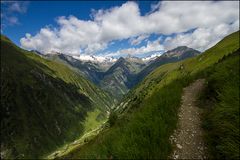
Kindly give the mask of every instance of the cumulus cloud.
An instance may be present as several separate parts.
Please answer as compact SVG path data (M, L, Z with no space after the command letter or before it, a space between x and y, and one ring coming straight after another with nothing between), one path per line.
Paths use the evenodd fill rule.
M146 45L144 46L142 46L138 48L132 47L134 48L122 49L115 52L109 53L108 52L107 56L111 56L128 55L139 55L151 52L155 52L164 50L163 44L162 46L160 43L160 39L157 39L157 40L150 42L152 41L148 41Z
M151 6L151 11L148 13L151 13L159 9L161 4L161 2L157 2L159 3L152 3Z
M220 24L214 27L204 28L198 28L191 33L183 34L179 34L175 37L171 38L170 37L166 39L164 43L165 49L169 50L174 48L178 46L187 46L196 49L200 51L203 51L213 46L220 40L225 36L239 29L239 21L234 22L236 23L228 24Z
M56 20L60 27L58 28L52 28L46 27L41 29L35 36L31 36L30 34L26 34L26 36L20 40L22 47L28 49L35 49L45 53L52 52L60 52L68 54L78 54L84 52L82 51L92 52L103 49L107 46L107 43L99 40L99 26L95 23L91 21L84 21L80 20L73 16L67 17L60 17Z
M64 17L59 17L57 20L58 26L54 28L44 27L35 35L25 34L27 35L19 40L23 48L28 49L35 49L44 52L56 51L68 54L79 54L84 53L93 54L96 52L107 48L108 44L115 40L131 39L130 42L133 45L140 43L140 41L144 39L143 35L158 34L162 34L169 35L173 33L177 33L177 37L168 39L164 44L170 48L174 45L170 43L181 43L194 46L202 50L206 49L209 45L214 43L227 34L235 30L239 27L239 3L236 1L163 1L152 6L152 10L145 15L141 15L139 8L137 3L131 1L123 4L123 5L104 10L93 11L91 20L80 20L74 16ZM119 51L119 54L128 52L131 53L143 53L144 47L137 48L132 48ZM181 34L194 28L196 29L193 33L189 33L185 35ZM215 28L219 28L214 32L212 32ZM191 44L193 40L195 45ZM161 44L159 48L163 47ZM235 27L232 27L234 23ZM210 38L216 36L216 38Z

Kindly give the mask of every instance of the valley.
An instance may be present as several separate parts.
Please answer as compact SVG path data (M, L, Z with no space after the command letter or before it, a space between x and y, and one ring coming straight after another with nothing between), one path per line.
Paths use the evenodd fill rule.
M146 68L146 64L139 58L133 57L120 58L107 69L100 68L100 64L90 62L83 62L68 56L60 54L52 55L42 55L37 52L29 52L21 49L14 45L7 37L1 36L1 48L4 52L1 53L2 70L1 74L2 78L2 92L3 104L2 125L3 127L9 124L16 124L17 121L22 126L28 126L21 132L13 126L3 130L4 135L3 157L19 156L22 158L44 155L60 147L61 149L50 155L50 157L56 156L59 151L63 150L64 154L69 149L76 148L76 146L84 144L86 136L91 138L99 132L103 128L101 127L107 120L109 115L124 95L135 85L136 78L139 73ZM26 140L17 138L21 135L27 133L29 134L30 129L32 138ZM37 154L34 154L37 146L45 144L52 147L39 150ZM18 147L14 144L26 145L26 142L31 145L26 148ZM155 64L155 68L160 64L156 64L158 60L153 61L148 64ZM25 98L19 93L26 92ZM16 84L15 78L21 75ZM61 119L61 113L64 112L64 119ZM72 124L67 127L76 127L74 128L65 128L67 124ZM43 139L49 136L49 142ZM42 133L45 129L49 135ZM57 133L58 137L54 137L53 133ZM53 136L57 142L52 142ZM40 126L33 124L42 123ZM27 125L29 121L33 125ZM7 147L12 146L10 150ZM108 93L104 92L103 90L108 91ZM68 97L62 98L63 95ZM173 53L173 57L177 55ZM26 100L30 98L32 101ZM33 137L34 141L30 141ZM18 114L22 115L17 117Z
M107 119L107 113L113 103L110 97L106 93L78 74L62 64L44 59L30 52L24 51L13 44L10 40L5 37L1 36L1 50L5 50L1 54L1 88L2 108L1 133L5 135L2 139L3 144L2 149L7 157L16 156L20 154L24 157L36 157L65 143L72 141L83 133L85 129L84 120L88 118L87 113L94 110L99 109L93 120L93 124ZM20 137L24 135L30 135L25 139ZM8 146L11 146L12 150L8 150ZM18 147L23 145L27 147Z
M118 113L118 117L114 126L99 135L83 147L76 149L67 155L62 157L71 159L80 158L107 158L111 157L116 158L132 158L136 159L147 157L151 159L154 158L166 158L171 152L171 145L169 141L169 137L175 128L177 123L177 112L181 102L180 99L183 87L186 86L195 79L204 77L209 74L207 71L216 63L221 64L221 59L231 59L232 56L237 56L239 59L239 31L222 40L215 46L199 56L175 63L167 64L160 67L148 76L144 81L128 94L128 97L114 111ZM233 102L239 102L236 98ZM158 101L158 99L162 99L162 101ZM237 123L233 126L237 127ZM150 126L151 130L147 130ZM238 149L236 145L234 149Z
M175 128L177 123L177 112L181 102L181 97L182 89L196 78L205 76L205 71L212 67L213 64L218 63L225 57L230 57L239 47L238 43L239 41L238 35L239 31L227 37L212 48L199 55L199 52L193 50L186 47L181 47L165 53L161 56L152 61L147 65L143 63L140 59L133 57L120 58L108 69L104 71L88 62L87 64L72 58L61 55L57 55L45 57L40 56L34 53L25 51L15 46L8 38L1 36L1 49L6 51L1 53L2 67L1 77L3 77L2 84L2 97L5 101L2 102L3 107L3 126L17 122L24 126L30 127L19 132L16 127L11 128L9 127L3 130L5 135L2 155L8 157L22 156L22 158L32 157L61 158L108 158L114 156L114 158L123 158L127 155L131 158L144 158L142 157L155 158L157 157L166 158L171 151L171 145L168 139ZM104 75L102 79L96 84L84 78L86 71L93 75L100 73ZM57 97L55 101L48 102L48 98L51 94L51 100L55 96L61 97L61 95L50 93L51 90L58 94L58 90L69 98L64 98L60 103ZM33 102L25 101L26 97L22 97L19 93L27 91L27 87L30 94L25 95L33 98L39 103L39 107ZM144 70L150 71L138 85L134 78L142 74ZM18 81L18 91L14 91L13 84L16 84L12 79L20 74L22 81ZM31 139L28 140L16 138L24 134L28 134L31 129ZM32 88L36 83L40 86L40 84L48 86L48 92L43 92L44 88ZM87 71L80 70L79 66L90 65L94 67ZM35 146L48 146L51 144L52 148L39 150L36 152ZM31 150L31 153L25 151L25 148L20 147L16 144L26 145L26 142L31 144L26 150ZM60 109L64 110L64 119L58 119L59 115L54 113L61 113ZM126 94L123 99L114 100L110 97L118 96ZM42 123L42 126L25 124L26 122L37 123ZM113 114L117 115L112 121L109 126L109 121ZM44 100L40 99L41 93L45 93ZM19 70L16 68L23 68L27 74ZM53 138L57 140L58 144L52 143ZM48 108L44 108L44 103L47 103ZM152 129L151 132L147 129L150 125ZM48 136L41 131L48 131ZM42 139L49 137L49 142ZM14 100L12 96L20 97ZM164 146L159 146L159 140ZM17 61L22 61L26 63L17 63ZM99 85L103 90L100 89L95 85ZM175 59L176 55L182 57ZM32 104L36 109L31 109ZM158 147L162 152L157 152ZM13 106L15 106L15 112L13 112ZM102 90L111 91L106 93ZM31 114L37 115L32 118ZM25 64L25 66L14 67ZM54 137L53 133L59 136ZM235 56L240 56L236 52ZM33 96L38 93L38 97ZM17 119L16 114L20 114ZM9 58L10 55L15 58ZM5 139L8 134L8 140ZM72 89L70 93L68 89ZM72 107L68 106L72 103Z
M1 159L135 159L240 159L240 91L240 42L239 19L239 1L103 1L13 1L1 0L1 37L0 41L1 67Z
M140 82L150 73L155 69L160 66L167 63L175 62L198 55L200 52L191 48L185 46L181 46L162 54L161 56L155 58L148 62L143 61L141 58L135 57L129 55L125 58L121 57L114 62L108 61L105 62L87 61L80 60L70 56L59 53L51 55L50 53L45 56L41 54L48 59L63 63L76 70L83 76L84 76L92 82L110 94L111 97L114 97L114 102L117 104L126 93Z

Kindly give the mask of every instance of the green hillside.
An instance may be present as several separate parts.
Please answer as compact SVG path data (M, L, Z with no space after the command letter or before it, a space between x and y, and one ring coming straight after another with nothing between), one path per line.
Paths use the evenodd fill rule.
M229 56L224 57L218 64L206 70L204 74L210 76L207 76L207 86L205 90L200 97L200 105L205 109L205 113L203 119L203 128L205 129L206 135L205 137L208 144L211 158L224 159L240 159L239 147L240 149L239 118L239 87L240 89L239 82L240 79L239 74L239 56L240 50L239 50L233 54Z
M149 65L147 66L136 75L135 80L135 84L137 84L143 80L147 75L155 69L162 65L169 63L177 62L182 60L196 56L199 54L200 54L200 52L191 48L189 48L185 46L180 46L176 48L168 51L164 53L159 57L158 57L152 61L151 61Z
M158 68L152 72L138 85L131 91L128 94L122 103L117 107L115 112L119 114L118 118L115 118L115 123L111 121L114 125L101 134L84 146L67 155L65 158L123 158L148 159L152 158L161 159L161 158L166 159L171 151L171 146L169 141L169 137L172 133L176 126L177 118L177 112L180 105L181 96L183 87L187 86L192 81L199 78L206 78L213 73L205 72L218 63L222 64L225 58L233 53L239 58L239 53L235 53L239 48L239 31L226 37L213 47L209 49L199 56L175 63L166 64ZM232 135L227 134L224 136L229 137L228 140L234 140L239 146L239 139L233 139ZM235 151L237 145L233 145L233 149L228 150L230 154L240 154ZM234 126L238 125L235 123L236 117L235 118L234 122L224 121ZM229 107L234 108L235 106L229 102ZM213 123L213 131L217 125ZM233 109L234 115L236 115L236 109ZM232 63L231 68L237 67ZM233 131L236 133L239 135L239 131ZM225 88L226 93L229 88ZM224 148L220 146L220 151ZM214 112L215 115L220 112Z
M69 67L75 70L83 76L101 88L106 92L114 99L115 103L116 103L129 91L130 87L130 85L132 85L136 84L134 78L139 71L145 66L145 64L140 58L134 57L129 56L125 58L119 58L115 63L111 62L107 62L110 63L114 63L110 66L106 62L104 63L100 63L88 61L87 62L79 60L76 59L70 56L62 54L54 54L52 55L41 55L43 56L48 58L48 59L63 63Z
M35 51L37 53L48 59L63 63L69 67L73 69L101 88L109 94L113 98L115 103L117 103L125 96L127 92L140 82L151 72L155 69L164 64L180 61L187 58L193 57L201 53L200 52L191 48L185 46L181 46L163 53L160 57L158 57L147 64L141 58L135 57L129 55L125 58L121 57L106 70L106 67L102 67L104 63L100 63L88 61L88 62L83 61L75 59L71 56L58 53L54 54L48 54L44 55ZM107 65L106 61L104 65ZM107 63L112 63L111 61Z
M111 98L105 93L90 82L72 70L60 63L45 59L37 55L19 48L12 43L8 38L1 36L1 158L37 158L45 155L66 143L71 142L85 132L85 122L89 123L88 116L88 111L99 113L95 117L91 116L91 124L97 124L97 122L106 119L106 114L111 106L112 102ZM97 126L88 126L88 129L92 127Z

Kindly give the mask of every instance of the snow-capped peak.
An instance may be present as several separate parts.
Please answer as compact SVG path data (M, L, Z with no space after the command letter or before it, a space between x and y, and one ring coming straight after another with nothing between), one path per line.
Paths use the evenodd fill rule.
M162 55L162 51L161 53L157 53L153 54L150 56L142 58L142 60L146 62L149 61L153 60Z
M83 61L90 61L103 63L106 62L114 62L118 59L111 57L98 56L90 55L81 55L77 56L73 56L73 58Z

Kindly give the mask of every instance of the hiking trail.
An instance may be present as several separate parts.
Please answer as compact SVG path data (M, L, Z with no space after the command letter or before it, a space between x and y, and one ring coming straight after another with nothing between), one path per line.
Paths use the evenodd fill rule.
M172 136L170 136L170 139L171 143L174 147L172 155L169 157L172 159L207 159L207 148L205 144L204 143L203 135L203 131L201 127L201 117L202 109L196 106L196 102L198 95L203 89L205 80L203 79L199 79L183 89L182 101L181 108L180 106L178 116L179 118L177 128L174 132Z

